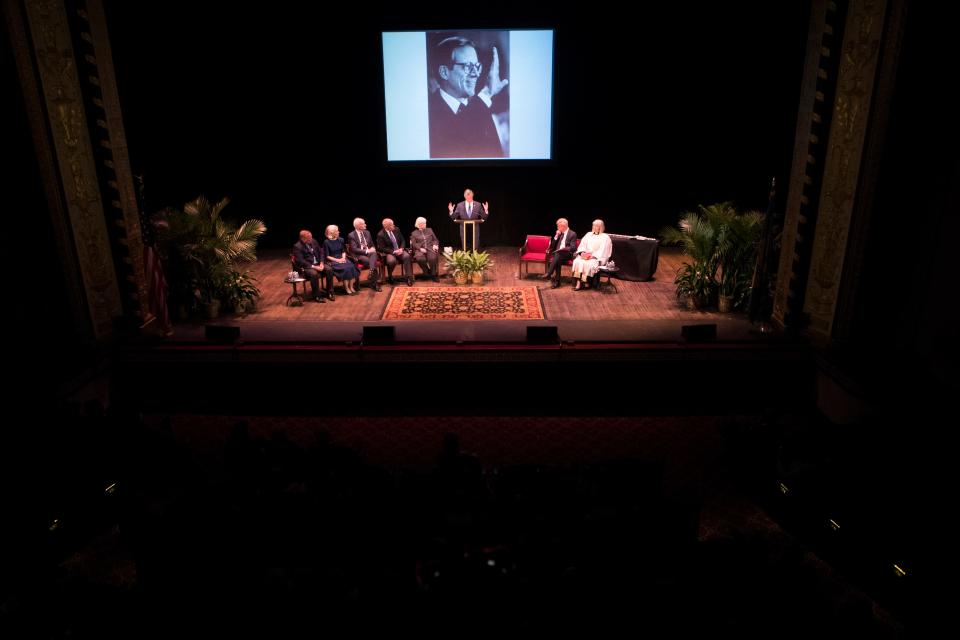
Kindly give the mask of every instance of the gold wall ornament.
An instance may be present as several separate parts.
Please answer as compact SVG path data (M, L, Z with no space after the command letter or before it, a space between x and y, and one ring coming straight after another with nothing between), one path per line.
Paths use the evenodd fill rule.
M808 330L822 338L830 338L846 254L846 250L863 155L884 21L886 3L863 0L850 2L837 83L833 122L827 147L816 233L813 240L810 277L807 283L804 310L810 320Z
M851 282L863 258L863 244L860 238L851 238L851 230L868 217L874 185L863 188L860 183L875 177L877 150L866 145L882 137L883 118L875 117L876 104L885 112L891 88L891 63L899 49L898 30L902 24L902 1L885 2L874 0L851 0L844 15L832 1L813 0L790 180L782 234L782 249L773 304L773 321L781 326L804 327L815 341L831 340L838 316L838 303L844 305L839 314L846 319L857 283ZM833 79L836 84L831 92L828 83ZM835 39L842 32L842 44ZM844 281L847 268L851 275Z
M78 265L64 269L67 288L79 333L86 338L103 338L112 333L116 316L138 314L143 326L155 318L146 304L148 298L139 206L128 154L102 0L86 0L83 7L61 0L26 0L11 4L7 21L45 187L57 244L65 265ZM121 233L110 235L115 225Z
M112 332L114 318L122 314L120 292L115 271L90 138L85 125L85 111L64 2L56 0L27 0L24 4L27 24L36 44L33 51L40 80L40 90L49 115L54 159L59 168L61 181L58 190L65 202L66 220L54 225L68 230L66 244L76 258L86 296L86 308L95 338L104 338ZM65 262L70 265L69 255Z

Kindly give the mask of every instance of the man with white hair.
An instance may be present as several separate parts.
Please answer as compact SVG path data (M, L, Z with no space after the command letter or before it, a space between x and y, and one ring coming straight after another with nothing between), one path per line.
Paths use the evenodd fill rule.
M353 224L354 230L347 235L347 251L353 260L367 266L369 270L368 281L376 292L380 292L382 289L379 283L379 258L372 234L368 231L365 221L359 217L354 219Z
M560 287L562 266L572 259L578 246L577 234L569 228L568 220L560 217L556 222L557 231L551 239L547 253L550 258L550 262L546 271L542 278L547 279L553 277L552 288Z
M426 226L427 220L423 217L418 217L415 222L416 229L411 233L410 244L412 254L424 274L432 278L433 282L439 282L439 242L432 229Z

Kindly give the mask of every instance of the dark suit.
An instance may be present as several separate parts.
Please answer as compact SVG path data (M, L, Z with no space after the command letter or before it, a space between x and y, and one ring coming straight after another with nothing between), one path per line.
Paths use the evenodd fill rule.
M349 256L356 262L364 264L369 268L370 273L368 277L369 281L374 284L378 282L379 274L379 258L377 252L368 253L362 249L359 233L363 233L364 237L363 240L367 248L375 248L374 239L369 229L362 232L355 230L347 234L347 251Z
M331 292L333 287L333 270L325 266L325 256L321 245L314 239L308 245L299 240L293 247L293 253L296 266L302 275L310 281L313 298L320 299L319 278L322 273L325 277L327 293Z
M488 216L480 202L473 201L469 212L466 201L462 201L455 206L454 211L450 214L451 220L486 220ZM478 225L473 225L473 244L466 243L468 248L476 247L479 251L480 248L479 239L479 229ZM461 228L460 233L462 239L464 231Z
M548 248L548 253L550 259L546 273L547 278L554 273L553 282L559 286L562 266L573 257L578 245L578 240L577 235L573 230L568 228L565 234L565 241L564 248L558 251L557 248L560 244L559 232L555 233L551 239Z
M439 251L434 249L436 245L439 249L439 242L431 228L427 227L424 230L416 229L412 232L410 239L410 245L413 258L416 260L424 274L430 275L435 278L439 275L438 267L439 257ZM425 249L425 253L420 250Z
M388 270L388 278L392 283L393 271L398 262L401 262L403 276L411 282L413 277L412 264L409 252L404 251L398 256L393 254L394 248L386 230L382 228L378 233L376 239L376 244L377 250L383 257ZM395 228L392 233L399 249L404 249L406 245L403 235Z
M467 104L460 106L458 112L454 112L441 95L439 89L430 94L428 101L430 152L430 158L498 158L504 155L493 119L491 109L479 98L475 96L468 99Z

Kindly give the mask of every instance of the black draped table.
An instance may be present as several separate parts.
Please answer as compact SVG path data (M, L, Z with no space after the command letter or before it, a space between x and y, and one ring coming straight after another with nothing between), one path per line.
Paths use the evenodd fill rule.
M610 277L631 281L644 281L652 279L657 269L658 264L659 244L657 240L649 238L639 239L635 236L620 235L611 233L612 247L612 259L620 270Z

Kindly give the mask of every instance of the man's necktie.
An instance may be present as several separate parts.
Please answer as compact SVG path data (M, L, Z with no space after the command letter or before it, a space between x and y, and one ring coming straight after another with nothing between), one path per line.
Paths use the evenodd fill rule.
M467 217L469 220L472 216L472 203L467 203Z
M395 250L399 248L396 240L392 232L388 230L388 235L392 243L394 251Z
M360 247L362 251L366 252L366 244L363 232L357 231L360 243Z

